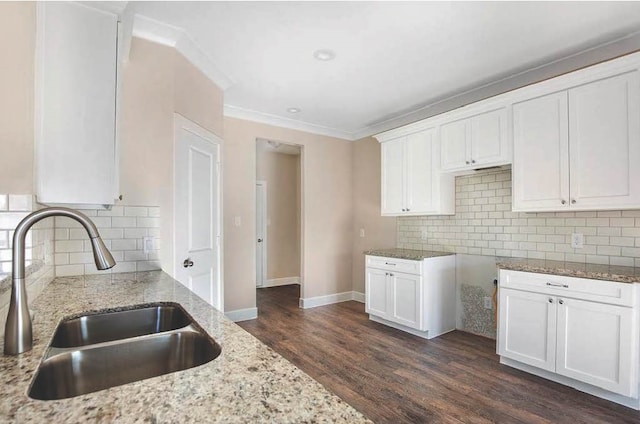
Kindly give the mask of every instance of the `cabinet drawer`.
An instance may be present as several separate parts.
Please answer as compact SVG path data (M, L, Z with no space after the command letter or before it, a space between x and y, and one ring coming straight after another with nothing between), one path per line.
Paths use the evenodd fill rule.
M374 256L370 256L366 255L366 266L369 267L386 270L407 273L417 275L421 275L422 261L417 261L393 258Z
M500 270L500 287L510 288L514 289L579 299L625 306L634 306L636 301L635 290L635 284L623 283L572 277L507 270Z

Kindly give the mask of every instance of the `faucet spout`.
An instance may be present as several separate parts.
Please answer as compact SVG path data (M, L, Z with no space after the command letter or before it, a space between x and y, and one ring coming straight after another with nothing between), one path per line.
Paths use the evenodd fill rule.
M15 355L31 350L33 342L31 317L28 310L25 275L25 244L26 234L33 225L44 218L55 216L67 217L78 221L86 230L91 240L94 259L97 269L104 270L113 267L116 263L111 254L104 244L94 223L85 215L72 209L60 207L50 207L33 212L24 218L16 227L13 238L12 289L7 319L5 327L4 354Z

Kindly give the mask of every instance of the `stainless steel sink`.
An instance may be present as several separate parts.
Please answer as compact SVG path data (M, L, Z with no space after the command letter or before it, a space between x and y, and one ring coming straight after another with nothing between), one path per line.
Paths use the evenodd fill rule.
M192 320L178 303L162 303L122 311L92 314L66 320L59 324L52 339L51 346L62 348L82 346L144 335L179 329L191 324Z
M88 337L67 337L66 334L76 334L74 324L66 324L85 316L61 322L56 334L63 328L71 328L61 332L60 340L68 344L77 341L80 345L73 347L57 347L51 344L31 384L28 395L33 399L53 400L73 397L145 379L191 368L207 363L220 355L221 347L177 304L157 304L115 313L93 314L87 317L102 317L98 320L94 319L85 321L92 324L101 323L84 332ZM142 326L132 322L129 328L126 324L127 320L139 316L132 312L139 311L142 317L152 316L151 308L167 320L157 320L155 326ZM116 323L112 331L103 330L110 328L108 323L111 316ZM147 334L130 336L143 331ZM186 326L180 326L187 319Z

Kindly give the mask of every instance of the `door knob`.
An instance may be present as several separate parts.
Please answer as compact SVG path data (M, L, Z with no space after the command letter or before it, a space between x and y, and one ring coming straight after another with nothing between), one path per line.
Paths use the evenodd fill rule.
M184 268L192 267L194 264L194 262L189 258L188 258L184 260L183 265Z
M263 239L262 238L258 238L258 240L257 240L259 243L263 241Z

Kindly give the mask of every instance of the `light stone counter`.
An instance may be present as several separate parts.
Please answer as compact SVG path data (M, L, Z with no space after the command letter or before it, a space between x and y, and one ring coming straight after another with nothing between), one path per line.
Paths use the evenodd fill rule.
M502 269L573 277L620 282L625 283L633 283L640 282L640 268L621 266L616 266L545 260L510 258L501 257L496 259L497 267Z
M393 248L387 249L376 249L364 251L365 255L377 256L420 261L426 258L454 255L456 253L420 250Z
M121 423L144 422L200 423L206 422L243 423L340 423L362 423L370 421L307 375L161 271L140 273L58 278L49 285L32 305L35 313L33 350L18 356L0 356L2 391L0 401L0 422L22 423L31 422L116 422ZM172 301L180 303L223 348L218 358L202 366L68 399L53 401L31 400L27 395L28 388L57 324L63 317L84 311L146 303L157 301Z

